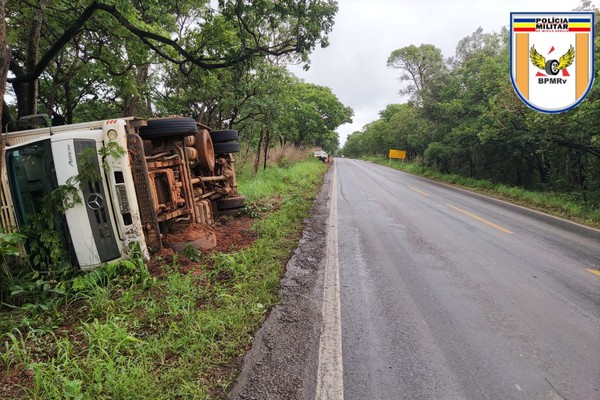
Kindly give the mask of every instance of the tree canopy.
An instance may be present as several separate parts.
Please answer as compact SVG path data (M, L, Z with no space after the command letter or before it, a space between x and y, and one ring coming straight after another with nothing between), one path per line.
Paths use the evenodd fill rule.
M0 21L0 48L8 50L0 58L0 94L8 83L11 96L16 102L3 103L3 127L10 126L21 116L43 112L49 114L54 124L60 124L123 116L192 115L202 122L215 128L240 128L242 139L259 149L267 149L275 142L322 146L332 151L339 145L335 128L351 119L352 111L345 107L329 89L307 84L292 76L284 65L290 63L309 65L308 55L318 46L326 47L339 5L333 0L259 0L250 2L242 0L180 0L173 2L150 0L78 0L67 2L60 0L15 0L10 2L0 1L0 10L7 16Z

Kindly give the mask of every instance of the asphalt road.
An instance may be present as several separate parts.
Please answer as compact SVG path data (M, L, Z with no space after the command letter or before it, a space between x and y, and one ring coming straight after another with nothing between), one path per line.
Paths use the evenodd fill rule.
M338 256L341 314L341 340L344 398L348 400L381 399L513 399L600 400L600 264L600 232L366 162L337 158L336 163Z

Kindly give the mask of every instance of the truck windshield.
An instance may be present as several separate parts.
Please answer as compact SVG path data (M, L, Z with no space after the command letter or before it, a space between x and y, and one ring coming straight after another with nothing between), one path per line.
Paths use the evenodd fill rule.
M41 208L43 198L51 193L57 186L57 181L55 173L50 140L49 139L7 151L7 169L17 217L20 226L26 225L28 216L38 213Z

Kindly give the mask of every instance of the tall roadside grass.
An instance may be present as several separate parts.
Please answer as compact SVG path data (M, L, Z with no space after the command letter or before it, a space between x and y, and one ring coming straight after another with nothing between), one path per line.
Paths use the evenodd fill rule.
M318 149L311 147L300 147L289 145L278 145L270 148L267 157L267 167L278 167L285 168L299 162L312 158L313 151ZM241 152L236 156L236 169L249 172L254 171L257 155L255 150L247 144L243 144ZM264 166L264 150L260 156L257 170L262 170Z
M185 273L178 267L184 256L176 254L161 266L165 273L158 278L149 276L147 269L136 260L126 274L114 277L102 269L83 276L52 313L41 311L34 315L20 308L0 315L0 387L8 388L7 397L34 399L223 399L228 388L238 371L241 357L250 345L254 333L263 321L268 310L278 302L277 289L286 262L297 245L303 221L308 215L327 167L316 159L290 165L286 168L269 168L252 177L240 176L240 191L253 203L267 203L276 197L277 207L253 224L258 238L253 246L236 252L204 255L192 273Z
M576 195L568 193L544 192L532 191L517 187L494 183L487 180L476 179L454 174L443 174L433 169L409 163L404 163L394 160L390 163L388 159L380 157L367 157L363 159L416 175L422 176L440 182L446 183L464 188L493 197L558 216L591 226L600 228L600 208L596 205L585 205Z

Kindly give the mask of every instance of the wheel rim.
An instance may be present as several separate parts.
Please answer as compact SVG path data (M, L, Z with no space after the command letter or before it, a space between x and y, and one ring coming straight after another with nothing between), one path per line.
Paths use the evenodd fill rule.
M203 129L196 134L196 143L195 147L198 152L198 160L201 167L205 172L213 172L214 170L215 159L214 148L212 141L209 134L207 130Z

